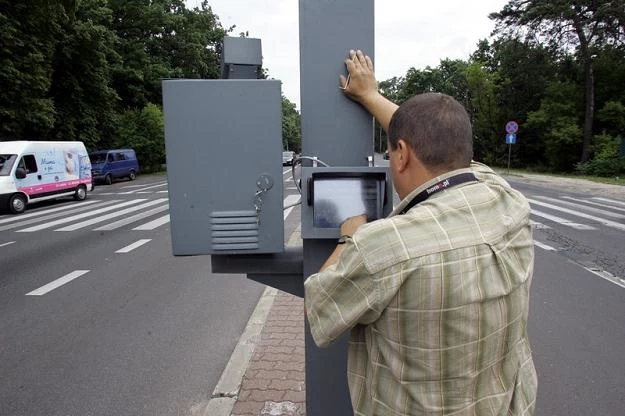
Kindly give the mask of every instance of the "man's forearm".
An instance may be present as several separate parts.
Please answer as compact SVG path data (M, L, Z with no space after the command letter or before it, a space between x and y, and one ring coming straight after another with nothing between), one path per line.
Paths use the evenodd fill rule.
M363 99L361 103L373 116L382 127L388 132L390 121L394 113L399 106L392 102L379 93L373 94L369 97Z

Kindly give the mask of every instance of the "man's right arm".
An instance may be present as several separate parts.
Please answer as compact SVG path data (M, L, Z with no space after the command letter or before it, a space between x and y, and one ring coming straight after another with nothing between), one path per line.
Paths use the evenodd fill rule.
M397 110L398 106L383 96L379 93L371 59L360 50L356 51L351 50L348 58L345 62L349 77L341 76L341 88L345 94L368 110L383 128L387 131L393 114Z

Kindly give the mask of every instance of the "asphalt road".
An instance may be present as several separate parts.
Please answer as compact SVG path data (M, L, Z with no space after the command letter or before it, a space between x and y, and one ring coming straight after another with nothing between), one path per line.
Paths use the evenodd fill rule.
M196 404L207 401L264 287L241 276L211 275L208 257L173 257L171 253L165 178L145 176L134 182L119 182L111 186L100 186L84 203L69 201L41 204L16 217L0 213L0 415L189 415ZM625 408L625 324L625 255L625 195L610 196L588 188L581 193L552 184L537 185L513 176L507 179L530 199L535 225L536 258L529 327L540 384L537 408L538 415L622 415ZM299 207L284 211L287 237L299 224ZM290 179L290 169L284 168L285 201L294 202L296 191Z
M171 253L165 177L146 177L133 182L119 182L111 186L100 186L83 202L68 201L48 203L33 207L21 216L0 215L0 415L186 415L196 405L209 397L264 288L242 276L211 275L209 257L174 258ZM47 285L64 277L74 279L52 290ZM116 221L139 215L134 222L121 226ZM95 230L104 226L120 226L111 230ZM147 214L160 206L164 211ZM89 215L99 210L107 210L95 215Z

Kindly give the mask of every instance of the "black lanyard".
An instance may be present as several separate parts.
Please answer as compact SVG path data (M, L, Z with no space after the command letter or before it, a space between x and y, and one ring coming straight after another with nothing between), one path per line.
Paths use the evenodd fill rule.
M447 189L453 186L468 182L473 182L478 180L473 173L462 173L450 177L439 182L429 187L418 194L399 212L399 215L403 215L416 205L428 199L431 195Z

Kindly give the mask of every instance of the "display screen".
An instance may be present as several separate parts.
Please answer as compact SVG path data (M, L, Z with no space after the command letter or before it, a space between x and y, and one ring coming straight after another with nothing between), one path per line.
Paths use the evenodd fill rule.
M381 207L380 198L384 196L382 190L383 182L373 178L315 178L313 185L313 211L314 215L313 224L315 228L338 228L347 218L365 213L369 221L379 219Z

